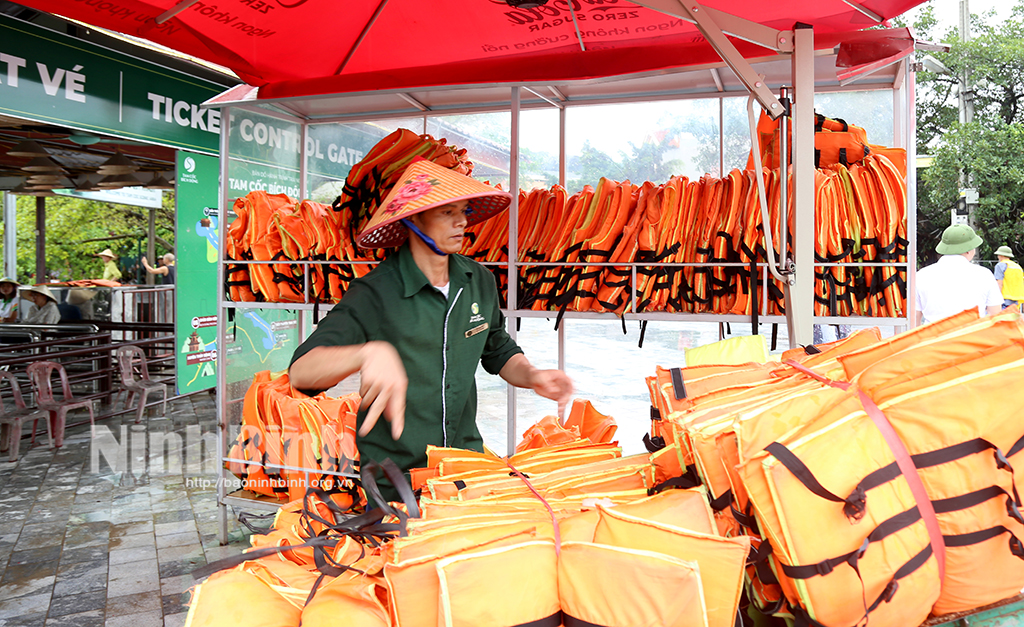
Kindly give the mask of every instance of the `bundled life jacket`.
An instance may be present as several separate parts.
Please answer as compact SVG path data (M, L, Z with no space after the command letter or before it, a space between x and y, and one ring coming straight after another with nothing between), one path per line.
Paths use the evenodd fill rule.
M742 589L746 561L750 551L750 541L748 537L726 538L700 533L672 525L656 522L622 513L615 508L605 508L599 505L601 516L594 534L594 543L635 550L652 551L680 559L695 562L698 566L708 627L732 627L736 621L736 613Z
M282 499L297 500L305 494L309 482L320 485L330 494L343 495L340 499L351 506L355 489L350 483L333 475L287 470L282 466L352 473L358 456L355 444L355 414L361 401L357 393L336 400L323 394L310 398L294 389L290 384L287 374L261 371L256 374L243 399L242 422L239 435L229 451L229 459L242 460L226 462L227 468L241 479L244 488L255 493Z
M821 624L845 624L868 617L873 624L908 624L927 616L971 609L1015 593L1024 576L1024 554L1017 539L1024 532L1012 464L1024 431L1005 417L1014 395L998 393L1024 361L1024 339L1019 321L998 317L967 326L946 324L948 332L928 328L839 357L855 386L826 381L818 390L788 399L761 419L738 422L739 473L768 544L760 548L793 605ZM780 438L778 431L778 416L787 417L791 430ZM961 409L966 397L971 410Z
M189 609L185 622L186 627L236 627L241 624L263 627L277 627L281 625L299 625L302 606L297 607L273 588L251 573L235 570L213 575L193 590Z

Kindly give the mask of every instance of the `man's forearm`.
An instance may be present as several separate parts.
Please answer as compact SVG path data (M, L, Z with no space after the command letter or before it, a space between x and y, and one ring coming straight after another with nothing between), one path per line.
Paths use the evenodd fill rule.
M518 353L510 358L498 373L501 378L513 386L523 388L532 388L533 375L537 370L522 353Z
M293 387L301 389L327 389L360 370L363 362L361 351L365 345L352 345L350 346L321 346L314 348L294 362L289 369L289 378Z

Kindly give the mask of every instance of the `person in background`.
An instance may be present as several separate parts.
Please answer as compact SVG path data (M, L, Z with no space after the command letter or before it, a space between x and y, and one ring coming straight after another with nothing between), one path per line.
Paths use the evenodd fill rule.
M1003 297L1003 308L1016 304L1020 304L1024 299L1024 272L1019 264L1014 261L1012 251L1009 246L1003 245L995 251L998 261L994 271L994 275Z
M23 288L21 293L24 297L32 302L34 306L29 309L22 323L29 324L52 325L60 322L61 314L57 305L56 299L50 290L44 284L30 287Z
M101 278L104 280L117 281L121 281L122 274L115 261L117 256L108 248L97 254L103 263L103 273Z
M4 277L0 279L0 322L5 323L12 323L17 322L19 310L19 302L18 287L21 285L15 280L8 277Z
M994 315L1000 311L1003 299L992 272L985 268L972 263L977 247L984 242L969 225L957 224L946 228L935 250L942 255L937 262L918 271L916 283L917 324L930 323L973 307L977 308L980 315Z
M570 378L561 370L541 370L532 365L506 331L494 277L486 267L460 255L466 227L498 214L510 205L511 195L425 160L412 163L356 240L361 248L399 247L365 277L353 281L349 290L293 355L289 373L292 386L312 396L359 372L362 400L358 416L357 445L361 461L391 459L404 471L425 466L427 445L455 447L483 451L483 441L477 425L477 393L475 375L478 366L517 387L527 388L558 403L560 414L574 391ZM391 485L381 484L382 492L388 498L398 497Z
M163 276L162 284L167 285L171 285L175 283L175 256L171 253L167 253L162 257L163 265L153 268L148 262L145 256L141 257L141 262L148 273Z

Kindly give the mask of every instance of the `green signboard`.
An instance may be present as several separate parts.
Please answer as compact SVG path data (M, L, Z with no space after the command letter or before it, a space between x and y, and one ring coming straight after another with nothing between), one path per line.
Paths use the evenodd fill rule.
M234 198L255 190L263 190L273 194L286 194L294 198L299 198L299 177L302 152L300 148L304 143L308 178L312 186L322 179L344 180L352 166L362 160L375 144L391 132L388 128L373 123L323 124L310 125L304 142L300 124L249 110L232 109L229 130L229 197Z
M177 155L177 183L176 238L177 260L176 297L177 381L178 393L183 394L216 386L217 345L217 272L220 218L217 209L219 198L219 158L179 151Z
M23 118L212 154L219 153L220 110L199 108L201 104L224 90L222 86L0 14L0 113Z

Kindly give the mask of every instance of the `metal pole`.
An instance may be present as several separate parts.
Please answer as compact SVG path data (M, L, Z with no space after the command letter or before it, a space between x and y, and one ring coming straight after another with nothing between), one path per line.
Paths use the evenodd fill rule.
M217 447L218 472L217 491L218 513L218 540L221 545L226 545L228 541L227 505L225 504L227 475L221 460L226 457L228 449L226 355L226 320L223 288L225 276L224 260L226 255L226 234L228 226L228 188L227 184L229 172L229 138L232 112L230 107L225 107L222 111L223 124L220 137L220 180L219 201L217 211L219 247L218 254L216 295L217 311L216 378L216 412L218 428Z
M509 222L508 261L507 271L508 275L507 301L508 313L508 333L512 339L516 340L517 313L517 280L518 236L519 152L520 88L516 86L511 88L510 161L510 173L509 190L512 196L508 217ZM510 457L515 451L517 427L516 422L516 387L508 383L507 388L508 399L507 440L507 453Z
M559 115L559 183L564 189L566 182L566 165L567 161L566 148L566 122L567 118L566 107L562 106L558 111ZM558 369L565 371L565 328L567 324L568 320L564 320L558 325L557 338Z
M780 178L779 182L780 190L780 255L779 268L781 273L790 274L792 262L788 252L789 245L788 241L789 227L789 166L790 162L789 155L789 115L784 115L779 118L780 157L779 162ZM785 107L789 102L789 87L781 87L780 92L780 100Z
M309 153L306 143L310 141L309 134L309 124L303 119L301 130L301 144L299 170L299 193L300 199L306 199L308 195L307 179L308 173L308 159ZM303 267L303 302L308 303L312 301L311 296L310 266L307 262ZM305 327L306 311L300 309L296 312L297 316L297 334L301 341L305 341Z
M720 178L724 178L724 153L725 149L724 134L724 100L720 95L718 99L719 109L719 170L718 175Z
M36 220L35 224L36 236L36 253L35 276L35 283L42 283L46 282L46 244L45 240L46 232L46 201L44 196L36 196Z
M795 280L792 285L787 285L787 298L786 303L790 348L811 344L813 339L814 271L814 175L814 35L812 27L794 29L794 51L792 62L794 93L792 130L793 186L792 192L795 222L795 230L792 245L795 261ZM786 207L780 211L784 226L788 223Z
M157 264L155 248L155 243L156 229L155 225L156 209L150 208L148 212L148 223L147 227L148 231L146 253L147 259L152 266ZM146 275L146 285L155 285L155 275L151 274L147 270Z
M16 196L8 192L4 192L3 208L4 214L4 275L13 278L17 279L17 234L16 211Z
M916 163L916 75L906 65L904 70L906 77L904 83L905 96L904 127L906 131L905 146L907 153L907 238L909 242L907 249L907 294L905 310L908 318L908 328L914 328L917 323L916 296L917 224L917 186Z

